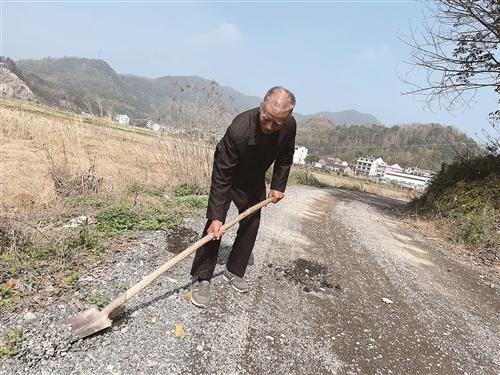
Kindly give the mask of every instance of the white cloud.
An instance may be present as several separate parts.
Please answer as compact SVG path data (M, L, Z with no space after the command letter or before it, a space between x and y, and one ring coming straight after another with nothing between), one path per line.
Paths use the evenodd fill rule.
M214 32L214 35L218 40L228 42L236 42L242 39L243 35L236 25L229 23L223 23L225 24L221 24Z

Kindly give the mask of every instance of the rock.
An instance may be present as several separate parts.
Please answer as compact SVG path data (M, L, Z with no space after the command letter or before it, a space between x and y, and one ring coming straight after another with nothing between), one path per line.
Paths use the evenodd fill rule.
M266 335L266 339L271 340L269 341L274 341L274 338L273 337L268 335L267 337Z
M150 368L158 366L158 362L150 360L148 360L146 365L148 366L146 367L150 367Z
M33 313L28 311L25 315L24 313L24 317L23 317L25 321L31 321L35 319L36 319L36 315Z
M198 346L197 344L196 350L200 352L202 352L204 348L203 345L199 344Z
M387 304L393 304L394 302L388 298L384 298L386 297L382 298L382 301Z

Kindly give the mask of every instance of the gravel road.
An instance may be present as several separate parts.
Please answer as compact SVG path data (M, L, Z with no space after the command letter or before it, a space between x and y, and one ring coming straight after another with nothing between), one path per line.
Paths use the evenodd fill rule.
M70 344L70 333L57 323L78 312L72 300L90 292L112 298L190 244L202 230L204 219L187 220L183 229L169 233L154 232L142 234L140 245L125 244L111 265L96 267L95 272L78 280L79 289L74 296L66 296L44 309L0 317L0 332L15 326L22 328L23 338L19 355L10 359L0 359L0 374L365 374L500 374L500 303L498 283L457 258L452 251L435 243L399 220L391 211L403 204L398 201L349 191L291 187L283 201L264 210L253 259L246 275L252 290L243 296L232 290L220 276L236 230L232 230L224 237L218 269L212 283L212 302L208 309L198 309L189 302L190 275L190 258L163 276L130 302L113 327L101 334Z

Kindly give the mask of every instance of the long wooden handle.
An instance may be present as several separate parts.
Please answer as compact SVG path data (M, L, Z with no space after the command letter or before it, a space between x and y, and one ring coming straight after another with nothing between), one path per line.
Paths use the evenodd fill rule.
M170 260L142 279L142 280L131 287L110 303L101 311L101 314L105 314L107 315L128 301L157 278L179 262L190 255L199 248L213 239L213 233L210 233L205 236L187 248ZM243 219L247 217L272 202L273 198L269 198L251 207L242 213L235 217L225 224L221 226L221 230L226 230L233 226Z

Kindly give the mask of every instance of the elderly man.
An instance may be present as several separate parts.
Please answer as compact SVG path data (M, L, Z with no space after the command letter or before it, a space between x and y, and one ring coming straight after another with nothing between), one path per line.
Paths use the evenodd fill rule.
M273 175L268 196L276 203L283 198L288 177L293 158L296 132L296 122L291 114L295 105L295 96L284 87L273 87L266 94L260 106L242 113L235 118L218 144L215 152L207 214L207 222L203 235L214 233L214 240L197 250L190 274L198 279L192 289L192 303L199 307L206 307L209 302L210 280L216 266L221 237L225 233L220 229L226 217L230 202L234 202L240 213L266 198L265 173L274 161ZM260 211L241 221L237 233L223 276L237 292L244 293L248 291L248 284L243 278L257 235L260 219Z

